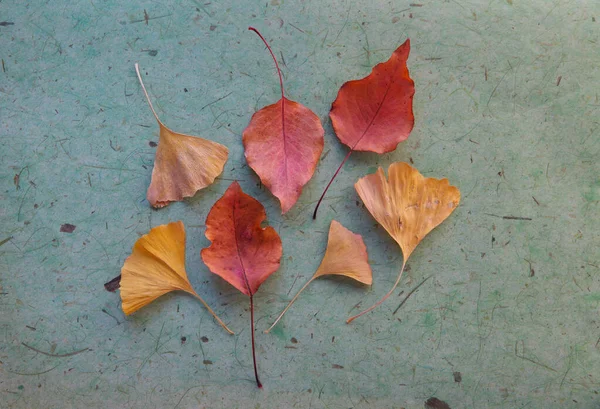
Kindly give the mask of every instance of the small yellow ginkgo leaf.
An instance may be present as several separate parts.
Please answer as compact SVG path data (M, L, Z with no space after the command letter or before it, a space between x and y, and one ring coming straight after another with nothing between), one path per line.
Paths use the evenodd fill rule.
M133 246L132 253L126 260L121 270L120 293L124 313L129 315L153 301L160 296L169 292L178 290L185 291L199 300L208 310L224 329L233 334L231 330L218 318L214 312L194 290L189 282L185 268L185 230L183 222L179 221L155 227L147 234L141 237Z
M368 262L368 256L366 247L362 239L361 235L354 233L344 227L339 222L332 220L330 227L326 252L320 265L313 276L298 292L278 317L269 329L264 332L267 333L275 326L305 288L314 280L319 277L327 275L340 275L348 277L367 285L371 285L372 281L372 272Z
M381 167L376 173L368 175L358 180L355 187L359 195L372 216L379 222L401 247L403 255L403 264L398 279L390 291L376 304L359 314L347 320L348 323L378 306L389 297L400 281L404 270L405 263L421 240L432 230L446 219L460 203L460 193L458 188L449 184L447 179L426 178L407 163L398 162L390 165L387 180Z
M159 138L152 175L151 182L147 192L147 199L151 205L156 208L164 207L173 201L179 201L186 197L191 197L199 190L213 183L216 177L221 174L228 157L228 148L218 143L198 137L175 132L164 125L158 117L154 109L141 77L138 64L136 62L135 67L138 78L149 105L159 125Z
M353 279L367 285L372 285L372 272L368 262L368 256L366 247L362 239L361 235L354 233L347 229L334 219L330 225L327 247L325 254L321 263L311 280L324 275L342 275Z

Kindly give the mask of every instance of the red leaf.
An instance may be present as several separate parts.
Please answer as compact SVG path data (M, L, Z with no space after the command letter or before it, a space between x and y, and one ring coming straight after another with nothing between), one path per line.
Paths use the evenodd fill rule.
M285 98L282 77L277 61L270 47L262 35L254 27L248 28L258 34L267 47L272 56L276 66L279 77L281 90L281 99L274 104L264 107L253 115L249 124L243 133L243 141L246 159L249 165L257 174L265 186L279 199L283 213L287 212L297 201L302 191L303 186L309 181L313 174L323 149L324 141L324 131L318 116L309 109L301 104Z
M254 198L244 193L237 182L233 182L222 197L214 205L207 216L205 236L212 242L211 246L202 250L202 258L212 272L220 276L246 295L252 296L266 279L279 268L282 251L281 240L273 227L262 228L260 225L266 218L264 207Z
M396 49L388 61L376 65L368 76L362 79L349 81L342 85L335 100L332 105L330 116L336 134L342 143L348 146L350 150L342 162L324 191L315 209L313 216L315 218L319 206L329 187L342 167L353 151L369 151L381 154L393 151L399 143L407 139L414 125L414 117L412 109L412 104L414 92L414 83L410 76L406 65L410 50L410 39Z
M279 268L282 254L282 245L281 240L273 227L262 228L260 225L266 218L264 207L255 199L243 192L237 182L233 182L222 197L213 205L206 219L206 236L211 242L211 246L202 250L201 255L204 262L213 273L220 276L240 291L250 297L251 326L252 346L256 381L258 386L262 387L258 377L256 363L254 341L254 317L253 296L263 282Z

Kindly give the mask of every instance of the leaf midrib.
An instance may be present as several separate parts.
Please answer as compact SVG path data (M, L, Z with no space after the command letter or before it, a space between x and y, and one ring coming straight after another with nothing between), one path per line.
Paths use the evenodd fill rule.
M381 109L381 108L384 104L385 100L394 81L392 79L387 86L385 93L377 109L370 122L360 137L352 147L351 150L354 150L356 146L357 146L367 133L373 124Z
M237 191L232 210L232 216L234 227L234 234L235 240L236 250L242 269L244 281L250 297L252 297L252 293L246 272L246 269L244 265L243 259L240 253L240 249L237 232L238 232L236 220L236 210L239 200L239 193Z

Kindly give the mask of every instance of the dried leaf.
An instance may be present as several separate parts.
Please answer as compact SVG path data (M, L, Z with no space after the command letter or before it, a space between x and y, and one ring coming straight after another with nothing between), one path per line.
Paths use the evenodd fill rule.
M183 222L179 221L155 227L147 234L141 237L133 246L132 253L126 260L121 270L120 293L124 313L128 315L147 305L162 295L177 290L185 291L199 300L208 310L224 329L233 334L231 330L218 318L214 312L194 290L189 282L185 268L185 230Z
M407 61L410 50L410 40L406 42L396 49L388 61L376 65L368 76L359 80L349 81L342 85L335 100L332 105L330 116L336 134L342 143L348 146L350 150L330 180L316 206L313 217L316 218L317 210L329 187L353 151L368 151L382 154L395 150L398 144L407 139L413 128L414 120L412 105L415 88L407 67Z
M105 289L110 292L114 292L118 289L120 288L121 275L119 273L119 275L115 277L109 281L104 284Z
M222 197L213 205L206 219L206 237L211 241L211 245L201 251L201 257L210 270L224 279L240 291L250 297L252 350L253 354L255 376L258 387L262 387L258 377L254 341L254 311L253 296L263 282L279 268L282 251L282 243L276 231L271 227L262 228L261 224L266 218L264 207L255 199L244 193L237 182L233 182Z
M243 141L246 159L249 165L257 174L265 186L279 199L283 213L287 212L297 201L302 191L303 186L309 181L315 170L324 146L324 130L318 116L308 108L298 103L285 98L282 78L278 63L268 43L255 28L248 28L257 33L266 45L274 60L279 76L281 92L281 99L274 104L264 107L253 115L249 124L243 133Z
M372 285L372 272L368 262L368 256L366 247L360 234L354 233L347 229L338 222L333 220L330 225L327 247L323 260L314 275L313 279L319 277L326 275L340 275L348 277L367 285Z
M401 247L403 255L403 265L397 280L391 290L377 304L348 320L349 322L378 306L392 293L400 281L407 260L421 240L432 230L446 219L460 203L460 193L458 188L450 185L447 179L424 178L417 170L406 163L397 162L389 166L387 180L382 167L375 173L361 178L355 185L356 190L372 216L379 222Z
M221 144L198 137L175 132L165 126L160 120L154 109L141 77L137 62L135 66L137 75L149 105L159 125L159 141L155 156L155 161L150 185L147 192L147 199L154 208L161 208L174 201L179 201L186 197L191 197L199 190L204 188L213 183L216 177L221 174L228 157L228 149Z
M330 226L329 234L326 252L320 265L313 276L298 292L278 317L269 329L264 332L267 333L276 325L306 287L314 280L319 277L327 275L340 275L348 277L367 285L371 285L372 281L372 272L368 262L368 257L367 250L361 235L354 233L347 229L338 222L333 220Z

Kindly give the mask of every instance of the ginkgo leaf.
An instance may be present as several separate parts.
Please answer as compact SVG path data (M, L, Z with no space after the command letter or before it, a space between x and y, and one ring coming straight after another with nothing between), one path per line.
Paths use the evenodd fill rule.
M249 165L257 174L265 186L279 199L284 214L297 202L303 187L312 177L324 146L324 130L318 116L308 108L299 103L285 98L281 72L277 61L268 43L254 27L248 28L257 33L267 47L273 58L279 76L281 92L281 99L274 104L264 107L253 115L249 124L243 133L243 141L246 159Z
M128 315L147 305L162 295L177 290L185 291L200 301L226 331L232 334L234 333L218 318L214 312L194 290L189 282L185 268L185 230L183 222L179 221L155 227L147 234L141 237L133 246L132 253L125 261L121 270L120 293L124 313Z
M141 77L138 64L136 62L135 67L138 78L149 105L159 125L159 140L155 156L155 160L150 185L147 192L147 199L152 207L159 208L163 207L174 201L179 201L186 197L191 197L198 191L213 183L216 177L221 174L228 157L228 149L221 144L198 137L175 132L165 126L159 118L154 109Z
M399 275L391 290L378 302L370 308L355 316L350 318L347 323L370 311L385 301L395 289L401 279L406 262L416 247L427 234L446 219L460 203L460 192L458 188L449 184L447 179L426 178L407 163L398 162L390 165L387 180L382 167L375 173L359 179L355 186L356 190L372 216L379 222L401 247L403 255L403 264Z
M262 228L261 223L267 218L263 205L252 197L243 192L238 182L233 182L222 197L213 205L206 219L206 237L211 241L211 245L201 251L201 257L210 270L224 279L240 291L250 297L251 329L252 347L255 377L258 387L262 387L258 377L256 361L254 334L254 309L253 296L264 281L279 268L282 254L282 245L281 240L273 227Z
M269 329L264 332L267 333L276 325L306 287L315 279L327 275L340 275L351 278L361 283L368 285L372 285L372 272L368 262L368 257L367 250L361 235L354 233L347 229L338 222L333 220L330 225L327 247L325 254L319 267L313 276L297 293L278 317Z
M372 272L368 262L368 256L366 247L360 234L357 234L347 229L334 219L330 225L327 247L325 254L321 263L314 275L313 279L326 275L340 275L348 277L367 285L372 285Z
M332 105L330 116L336 134L340 141L348 146L350 150L330 180L317 204L313 215L315 219L320 204L331 184L353 151L368 151L382 154L395 150L398 144L407 139L414 126L414 117L412 107L415 88L407 67L407 61L410 51L410 40L407 41L395 50L389 60L376 65L368 76L359 80L348 81L342 85L335 100Z

